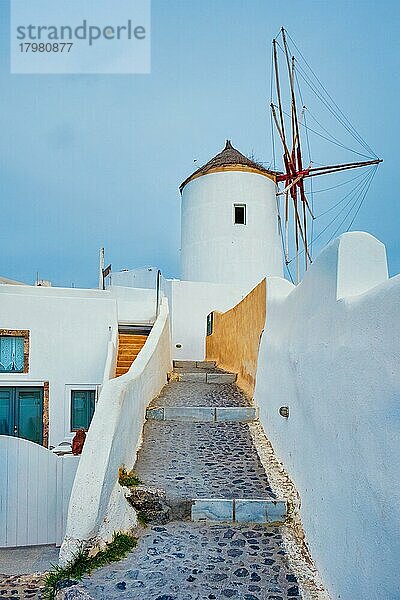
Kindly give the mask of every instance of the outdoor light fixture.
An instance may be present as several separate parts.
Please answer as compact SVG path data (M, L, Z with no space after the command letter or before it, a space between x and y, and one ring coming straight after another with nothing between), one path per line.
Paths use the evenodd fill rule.
M282 417L287 418L289 417L289 407L287 406L283 406L279 408L279 413Z

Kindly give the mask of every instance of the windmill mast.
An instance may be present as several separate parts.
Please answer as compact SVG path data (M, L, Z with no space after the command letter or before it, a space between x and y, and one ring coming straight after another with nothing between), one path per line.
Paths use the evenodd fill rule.
M289 264L289 226L291 213L293 213L293 219L296 266L296 283L300 282L300 254L304 254L304 267L306 271L312 262L311 250L312 240L307 222L315 218L305 191L304 179L378 164L383 161L378 158L371 160L314 167L310 163L309 167L304 168L303 164L301 137L302 118L305 110L304 105L299 118L296 98L295 81L295 70L296 58L290 55L285 28L281 27L281 32L283 47L279 46L283 51L289 85L290 111L284 111L282 100L282 82L280 73L277 48L278 44L277 39L273 39L273 65L277 105L274 104L271 97L271 111L273 120L283 148L283 173L277 175L277 184L284 182L284 189L277 192L278 196L285 195L284 239L285 257L286 266ZM290 114L291 138L290 149L286 133L284 114Z

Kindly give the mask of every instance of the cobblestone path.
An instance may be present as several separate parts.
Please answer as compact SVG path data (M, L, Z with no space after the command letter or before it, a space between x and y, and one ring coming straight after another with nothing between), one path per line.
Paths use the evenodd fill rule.
M163 421L147 421L144 430L144 441L135 468L139 477L144 483L164 489L169 497L190 499L197 498L247 498L274 497L266 475L253 444L247 423L234 422L208 423L194 423ZM182 383L177 385L186 386Z
M250 401L238 387L233 383L208 383L186 382L179 382L171 381L168 385L164 387L160 395L151 402L150 407L162 406L166 407L181 406L205 406L209 407L246 406L250 406Z
M0 575L0 599L12 599L19 600L23 599L30 600L42 600L43 598L42 591L43 593L43 578L39 575L22 575L14 576Z
M299 598L299 591L296 578L287 567L281 536L277 528L267 528L260 525L208 525L186 522L172 522L164 526L156 526L146 529L135 551L124 560L94 573L90 579L84 580L87 593L97 600L119 599L164 600L210 600L231 598L235 600L279 600Z
M150 525L141 531L137 548L122 561L104 568L85 578L80 587L96 600L114 599L151 600L226 600L282 600L301 599L296 577L289 567L279 528L260 524L196 522L175 520L163 525ZM190 422L148 420L145 425L143 443L134 469L144 484L164 489L168 497L176 499L213 498L274 498L268 479L254 446L247 422ZM246 407L251 403L234 384L171 381L151 404L151 407ZM190 371L190 366L182 370Z
M57 564L58 558L58 549L52 545L36 546L12 548L4 548L0 549L0 600L7 599L13 599L42 600L43 582L44 577L42 574L49 570L53 564Z

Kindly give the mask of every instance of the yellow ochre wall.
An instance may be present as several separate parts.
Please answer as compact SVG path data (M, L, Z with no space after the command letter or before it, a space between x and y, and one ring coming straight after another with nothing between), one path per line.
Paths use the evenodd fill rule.
M216 360L218 366L228 371L238 373L237 384L248 396L252 397L254 390L260 337L265 325L266 311L266 280L264 279L237 305L225 313L214 311L213 316L213 333L206 337L206 360Z

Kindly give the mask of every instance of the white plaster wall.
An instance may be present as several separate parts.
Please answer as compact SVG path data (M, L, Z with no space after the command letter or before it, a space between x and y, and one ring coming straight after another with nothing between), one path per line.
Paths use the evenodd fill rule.
M2 285L0 288L0 298L2 294L28 295L38 297L60 297L83 298L104 298L106 293L102 290L95 289L73 288L50 287L32 286L28 286L24 285L20 286L10 285Z
M0 289L0 329L26 329L30 331L29 373L0 374L0 386L39 385L49 380L49 445L56 445L65 437L71 436L70 423L70 389L94 389L102 383L108 349L110 340L116 347L118 323L151 323L155 316L155 294L152 290L116 288L109 291L2 285Z
M65 535L67 520L68 508L74 480L80 459L80 456L68 455L58 456L57 483L57 516L56 545L60 547ZM41 484L40 479L37 484Z
M129 324L133 322L136 324L153 324L156 314L156 293L155 289L132 288L116 286L110 286L109 291L111 297L117 299L118 321L121 324Z
M153 266L154 267L144 267L114 272L111 273L107 281L109 281L112 286L123 286L129 288L143 288L155 290L157 284L158 268Z
M235 171L227 171L205 175L193 180L186 185L182 193L181 275L183 280L233 284L245 284L249 291L266 275L282 276L282 262L281 243L278 230L275 183L267 177L254 173ZM233 204L247 204L247 225L234 225Z
M157 320L143 348L126 375L108 381L104 384L85 444L72 491L68 514L66 534L60 553L60 560L62 564L70 560L82 542L100 543L110 540L114 531L128 530L137 524L135 512L125 499L123 489L118 483L118 469L124 464L129 470L133 467L140 442L146 407L149 403L161 390L167 379L167 372L171 369L170 332L167 300L163 299Z
M365 233L351 233L340 237L327 247L311 267L298 287L274 278L267 279L267 320L260 348L255 398L260 407L260 417L267 434L300 492L302 519L311 551L333 598L384 600L399 599L398 561L400 554L400 449L398 441L400 434L400 342L400 276L388 280L384 245ZM290 417L286 421L277 411L283 405L289 405Z
M172 280L166 280L166 293L168 297L171 315L172 347L172 359L191 360L204 360L205 354L206 323L208 314L214 310L224 311L228 310L238 303L250 290L246 285L232 284L221 284L201 282ZM177 344L181 346L177 349Z
M57 445L70 431L70 388L75 387L89 387L94 388L102 382L108 344L112 331L117 329L117 308L115 300L107 299L62 297L37 294L0 294L0 328L11 329L29 329L30 335L29 373L0 374L0 386L37 385L49 380L49 445Z

